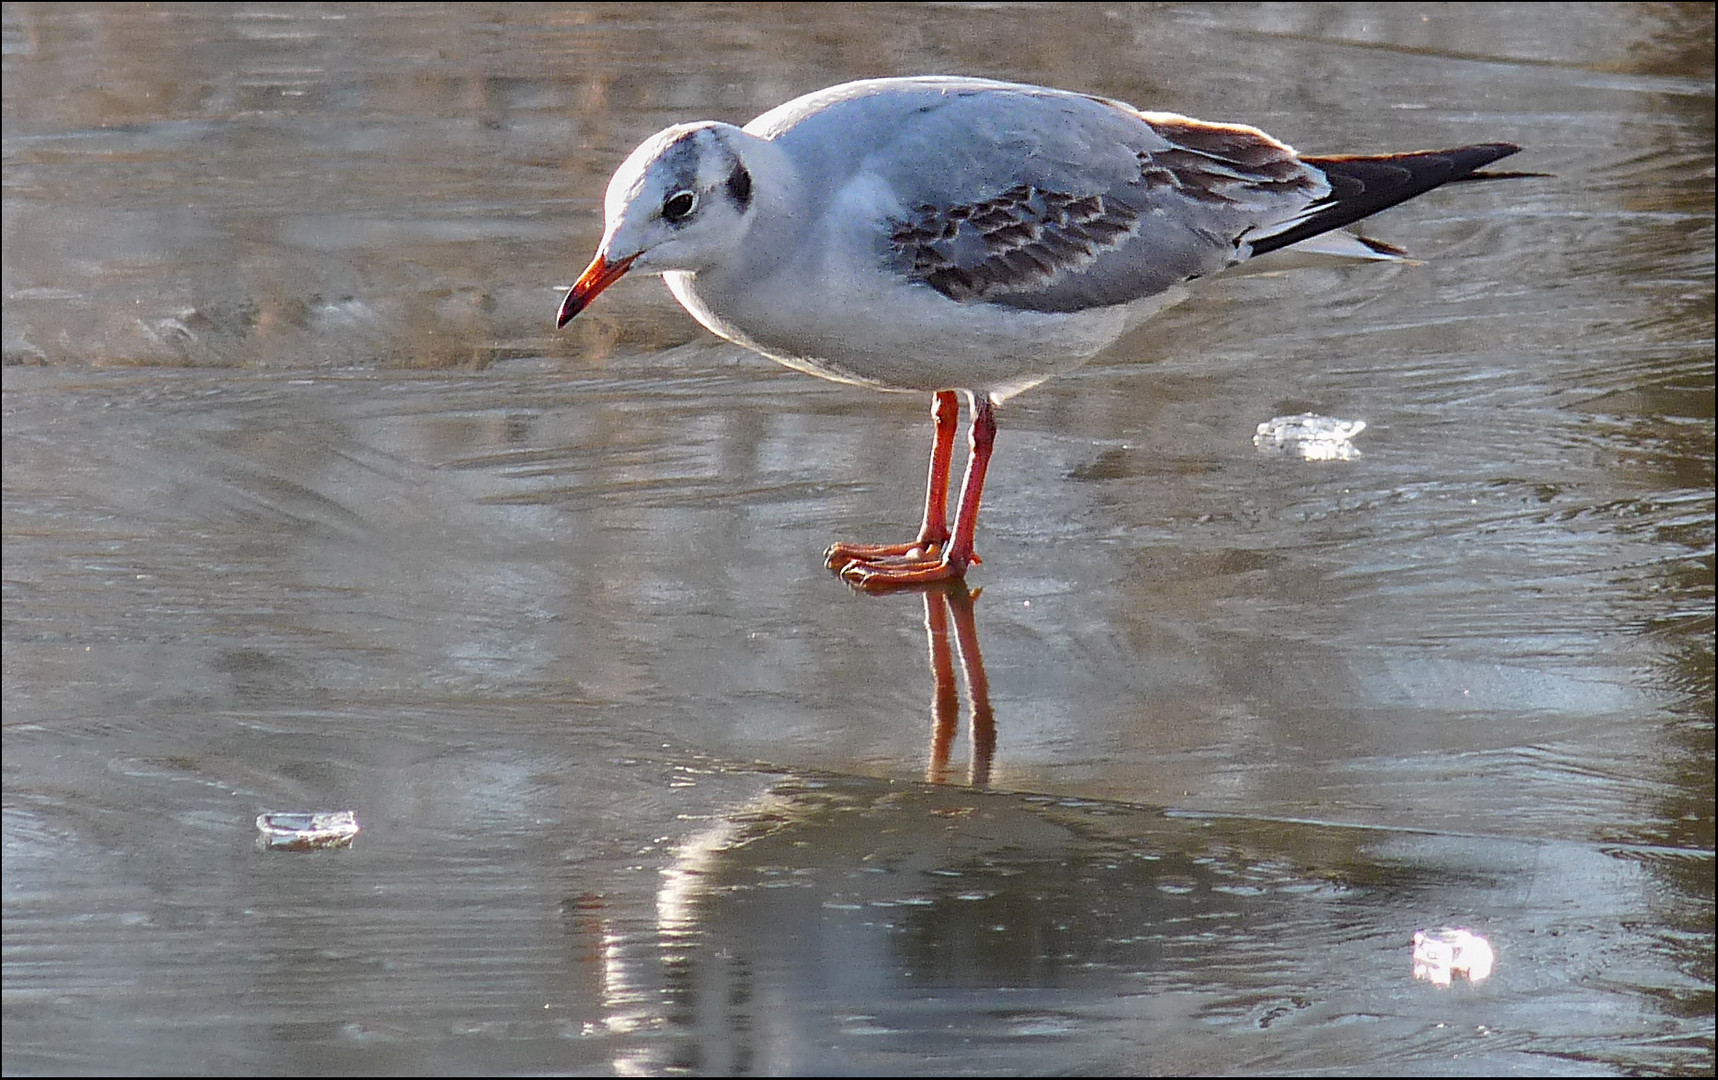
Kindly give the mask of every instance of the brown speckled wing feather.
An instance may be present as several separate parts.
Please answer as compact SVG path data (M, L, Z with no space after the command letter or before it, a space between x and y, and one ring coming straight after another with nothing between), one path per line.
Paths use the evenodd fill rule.
M919 203L890 230L899 270L959 302L983 301L1036 310L1067 311L1143 298L1237 261L1239 239L1261 224L1290 218L1326 193L1321 177L1298 160L1292 149L1249 127L1205 123L1167 114L1130 114L1139 125L1133 164L1122 181L1081 188L1061 189L1020 183L986 200L963 204Z
M1032 310L1070 312L1143 298L1252 257L1341 227L1444 183L1472 176L1477 169L1517 150L1506 143L1391 156L1300 158L1292 148L1251 127L1203 122L1171 114L1137 113L1114 103L1088 99L1131 120L1133 165L1117 174L1058 169L1058 183L1018 183L978 201L925 200L891 223L888 237L896 270L958 302L986 302ZM1117 117L1112 112L1102 118L1108 136Z

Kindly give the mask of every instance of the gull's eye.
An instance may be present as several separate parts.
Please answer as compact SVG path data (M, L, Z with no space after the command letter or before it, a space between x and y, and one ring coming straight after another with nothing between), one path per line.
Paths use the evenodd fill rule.
M697 207L698 199L695 192L688 190L680 190L669 195L663 202L661 212L663 218L671 223L679 223L691 215Z

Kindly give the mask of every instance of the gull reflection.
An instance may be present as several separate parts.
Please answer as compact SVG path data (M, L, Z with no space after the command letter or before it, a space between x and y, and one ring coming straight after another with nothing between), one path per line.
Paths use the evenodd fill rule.
M1154 1025L1169 1038L1217 1022L1254 1032L1314 1003L1304 987L1344 975L1355 919L1400 923L1399 910L1422 901L1411 887L1393 904L1381 889L1350 884L1387 879L1365 853L1370 831L1309 831L1280 822L1169 815L1152 806L830 774L764 778L755 792L717 806L657 858L655 878L568 905L568 925L592 992L583 1037L605 1040L616 1075L899 1074L902 1062L988 1046L982 1072L1049 1073L1068 1060L1059 1036L1085 1032L1088 1024ZM944 618L952 677L959 610L931 597ZM1200 1061L1190 1056L1175 1071L1198 1072Z
M972 786L986 786L991 778L996 741L996 730L972 607L978 595L958 579L924 587L923 596L930 665L933 677L932 738L925 779L932 783L950 783L949 756L958 729L959 698L955 675L956 660L966 686L971 712L969 756L966 783Z

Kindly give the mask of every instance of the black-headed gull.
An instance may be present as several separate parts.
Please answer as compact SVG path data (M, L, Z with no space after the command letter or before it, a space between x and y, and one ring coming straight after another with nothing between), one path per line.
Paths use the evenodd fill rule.
M1010 396L1083 363L1142 320L1185 297L1183 284L1280 248L1353 258L1397 258L1392 247L1335 230L1448 182L1487 176L1475 171L1519 149L1506 143L1380 156L1305 157L1256 128L1142 111L1117 101L1036 86L942 76L855 81L796 98L739 127L711 121L672 126L647 140L619 167L606 192L606 229L597 253L559 307L560 327L628 271L662 274L679 303L713 333L821 377L891 390L931 392L936 430L922 527L913 542L885 545L833 545L826 564L851 583L875 589L962 577L971 561L978 508L995 432L994 408ZM959 391L972 411L969 459L952 531L946 511Z

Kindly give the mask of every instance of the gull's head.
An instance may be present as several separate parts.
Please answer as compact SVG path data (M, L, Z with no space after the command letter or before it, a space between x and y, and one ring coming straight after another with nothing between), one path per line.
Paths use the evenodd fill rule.
M627 272L697 271L718 262L743 236L753 212L753 176L741 153L745 142L753 139L738 128L718 121L673 126L648 139L629 156L611 179L605 198L605 232L595 258L568 293L557 316L558 328L573 318L603 290Z

